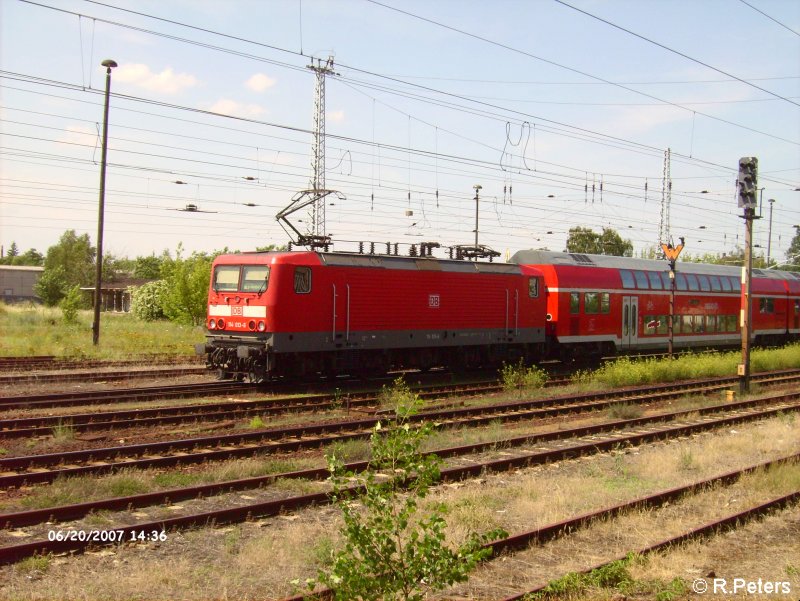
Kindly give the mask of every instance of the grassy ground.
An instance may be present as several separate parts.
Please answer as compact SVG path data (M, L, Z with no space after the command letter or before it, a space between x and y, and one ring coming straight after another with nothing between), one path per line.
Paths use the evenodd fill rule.
M585 384L597 384L606 387L617 387L669 382L686 379L696 379L723 376L736 376L737 366L741 361L741 352L724 352L715 352L683 355L672 360L655 358L640 360L631 359L624 357L604 365L596 371L579 374L575 381ZM754 349L751 353L751 369L752 373L800 367L800 344L794 344L778 349Z
M68 358L83 358L122 359L132 356L151 354L194 355L193 345L204 340L203 329L199 327L185 326L166 321L148 322L139 321L129 314L101 313L100 340L98 347L92 346L92 312L79 310L76 324L65 323L61 309L27 305L7 305L0 303L0 356L52 355Z

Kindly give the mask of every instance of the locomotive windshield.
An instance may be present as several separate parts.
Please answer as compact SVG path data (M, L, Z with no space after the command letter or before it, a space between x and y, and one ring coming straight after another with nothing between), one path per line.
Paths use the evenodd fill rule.
M269 266L261 265L218 265L214 271L214 291L236 291L262 293L266 290L268 283L270 271Z
M242 278L241 291L246 292L252 292L263 293L267 287L269 278L270 268L264 265L245 265L242 269Z
M213 287L215 291L236 291L238 288L240 266L222 265L217 265L214 271L214 283Z

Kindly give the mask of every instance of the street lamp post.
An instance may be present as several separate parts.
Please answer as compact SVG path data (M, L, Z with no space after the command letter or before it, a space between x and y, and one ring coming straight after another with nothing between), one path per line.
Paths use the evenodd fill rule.
M476 204L475 219L475 248L476 256L475 260L477 261L478 244L479 236L479 191L483 188L479 183L474 186L475 192L475 200Z
M102 270L103 250L102 246L103 240L104 209L107 148L109 103L110 93L111 71L119 65L113 60L107 59L100 64L106 68L106 80L101 164L99 197L97 247L94 304L94 316L92 330L93 345L97 345L99 341Z

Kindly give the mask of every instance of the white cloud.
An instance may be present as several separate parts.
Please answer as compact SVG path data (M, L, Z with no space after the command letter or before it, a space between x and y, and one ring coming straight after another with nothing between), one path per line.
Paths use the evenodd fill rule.
M248 79L245 83L246 87L256 92L262 92L276 84L276 80L262 73L257 73Z
M344 122L345 118L345 112L342 110L336 111L326 112L326 118L333 122L340 123Z
M243 104L230 99L221 99L212 105L207 109L213 112L233 116L240 116L254 118L258 117L266 113L266 109L256 104Z
M198 80L192 75L184 73L175 73L171 67L167 67L159 73L155 73L145 64L130 63L122 65L114 71L113 77L114 81L126 83L149 90L172 95L178 93L187 88L192 87L198 84Z

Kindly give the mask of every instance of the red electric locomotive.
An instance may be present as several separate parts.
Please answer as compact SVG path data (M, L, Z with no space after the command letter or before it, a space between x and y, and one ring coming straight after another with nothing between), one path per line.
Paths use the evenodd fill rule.
M198 345L198 352L207 355L207 363L224 377L249 378L254 381L285 377L383 372L393 369L443 366L467 368L523 359L530 362L544 356L545 298L541 271L527 266L417 257L408 257L317 252L271 252L222 255L214 260L209 293L206 344Z
M567 359L575 357L609 355L619 352L666 349L668 344L668 323L671 284L667 262L608 256L530 250L517 252L510 260L539 269L544 276L547 298L547 340L551 356ZM677 263L675 278L673 348L736 346L740 344L741 268L693 263ZM754 269L751 287L753 343L769 345L783 343L800 338L800 274Z

